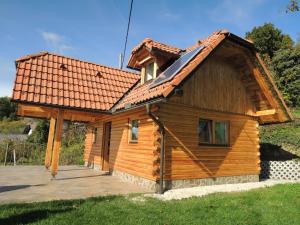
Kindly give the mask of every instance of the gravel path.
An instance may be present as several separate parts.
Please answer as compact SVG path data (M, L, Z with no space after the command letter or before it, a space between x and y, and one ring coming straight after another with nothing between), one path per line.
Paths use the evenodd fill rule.
M148 194L144 195L147 196L157 198L164 201L173 200L178 200L186 198L203 196L214 193L227 192L238 192L245 191L253 189L273 186L278 184L295 183L300 183L300 179L299 181L277 180L265 180L267 181L255 182L248 183L232 184L217 185L211 186L204 186L188 188L181 189L177 189L166 191L163 195L157 194Z

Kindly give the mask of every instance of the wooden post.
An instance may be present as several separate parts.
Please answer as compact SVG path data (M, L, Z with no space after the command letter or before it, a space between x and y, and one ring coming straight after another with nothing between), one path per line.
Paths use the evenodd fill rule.
M6 166L7 157L9 145L9 143L7 143L6 147L5 158L4 162L4 166Z
M13 150L13 154L14 166L16 166L16 156L15 147Z
M58 113L57 117L57 121L56 125L54 141L53 152L52 157L51 170L52 176L55 177L57 173L58 169L59 157L60 144L62 127L63 127L63 119L64 117L63 112L61 109Z
M45 166L47 170L50 167L51 163L51 157L53 146L54 137L55 129L56 119L53 117L51 117L50 121L50 125L49 130L48 139L46 151L45 160Z

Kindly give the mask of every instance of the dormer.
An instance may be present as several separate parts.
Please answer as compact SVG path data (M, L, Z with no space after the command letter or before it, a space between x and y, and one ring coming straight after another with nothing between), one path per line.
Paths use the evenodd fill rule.
M177 59L180 57L180 53L184 50L164 44L154 41L148 38L147 38L132 50L130 58L129 57L128 68L129 68L141 71L141 84L146 83L154 79Z

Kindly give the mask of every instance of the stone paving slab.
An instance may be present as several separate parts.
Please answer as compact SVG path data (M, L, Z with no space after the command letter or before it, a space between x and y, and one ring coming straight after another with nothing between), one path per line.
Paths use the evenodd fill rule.
M0 166L0 204L27 202L37 202L55 200L84 198L97 196L114 195L136 193L146 193L150 191L130 183L123 182L117 177L111 176L101 171L97 171L81 166L61 166L55 179L52 179L51 173L42 166L8 166L6 167Z

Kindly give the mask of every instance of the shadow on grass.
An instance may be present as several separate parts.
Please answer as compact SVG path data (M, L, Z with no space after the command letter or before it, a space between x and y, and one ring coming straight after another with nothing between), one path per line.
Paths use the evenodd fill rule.
M73 210L73 208L69 207L68 208L55 210L44 209L40 209L22 213L20 214L10 216L7 218L0 218L0 224L14 225L21 224L27 224L35 222L41 220L45 219L56 214L64 213Z
M11 204L0 206L0 210L4 210L8 211L13 208L17 211L25 209L27 211L17 214L11 215L5 218L0 218L0 224L7 225L30 224L35 222L44 220L49 219L56 215L61 214L67 213L77 209L81 207L81 205L88 201L89 202L99 203L104 201L107 202L120 198L120 196L115 196L93 197L85 199L65 200L66 201L57 200L48 202L34 203ZM41 209L29 209L32 207L38 207ZM50 209L54 207L56 209Z
M277 145L269 143L261 143L260 145L260 149L261 155L260 157L262 161L282 161L296 159L300 157L295 154L285 150L279 145Z

